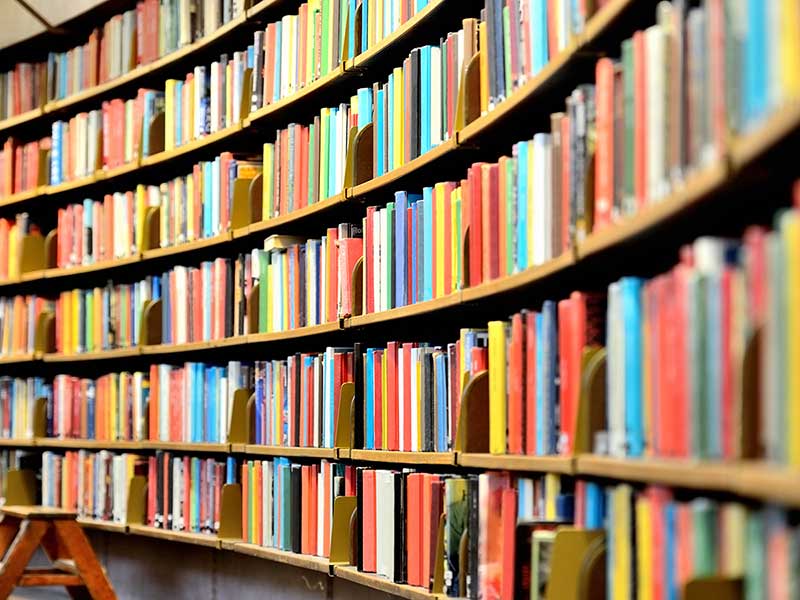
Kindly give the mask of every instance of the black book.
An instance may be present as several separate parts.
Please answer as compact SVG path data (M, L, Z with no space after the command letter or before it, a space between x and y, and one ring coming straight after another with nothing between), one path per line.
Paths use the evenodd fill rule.
M468 552L467 560L466 597L470 600L477 600L478 596L478 548L479 526L479 488L478 484L479 480L477 475L470 475L468 481L468 542L467 546Z
M291 464L291 517L290 521L291 537L291 550L296 553L301 553L301 531L303 527L302 518L301 465L295 464Z
M261 107L263 102L263 89L264 79L263 75L264 63L264 30L257 30L254 34L254 63L252 75L251 104L251 111L254 111Z
M411 102L410 127L410 157L412 160L420 155L420 143L421 139L420 130L420 113L421 109L420 98L421 94L420 75L420 48L415 48L410 55L410 62L411 66L410 73L411 86L410 95Z
M394 581L397 583L406 583L406 555L405 526L406 512L405 508L406 488L406 480L407 474L404 472L393 472L394 492Z
M435 426L436 420L435 401L435 381L433 363L433 354L431 349L427 349L424 355L423 364L422 368L423 372L422 384L423 388L423 451L435 451Z

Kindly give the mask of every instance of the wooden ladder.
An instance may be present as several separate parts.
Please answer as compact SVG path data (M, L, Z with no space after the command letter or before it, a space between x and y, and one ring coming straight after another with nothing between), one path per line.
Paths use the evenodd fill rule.
M0 556L4 557L0 565L0 599L6 599L15 587L52 586L64 586L73 599L116 600L116 596L106 575L81 527L77 522L75 512L61 509L37 506L5 506L0 509ZM28 563L40 545L52 564L49 568L28 568Z

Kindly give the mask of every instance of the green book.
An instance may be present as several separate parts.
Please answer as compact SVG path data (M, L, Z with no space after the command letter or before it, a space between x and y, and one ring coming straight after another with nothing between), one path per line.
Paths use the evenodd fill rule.
M506 5L503 10L503 29L505 84L505 90L506 98L510 97L512 92L513 76L512 78L511 61L510 18L509 7Z
M766 562L767 554L764 541L766 536L764 513L763 509L749 511L747 516L745 561L744 598L763 598L766 583L764 575L769 570Z
M332 11L332 7L331 0L323 0L322 5L322 20L321 43L321 75L326 75L329 71L329 67L330 55L329 51L331 39L330 38L331 27L330 18Z
M718 535L717 526L719 514L717 504L706 498L699 498L691 501L691 507L693 530L693 540L694 578L715 576L718 562Z
M624 121L624 175L622 207L623 214L632 214L635 210L635 162L634 157L635 123L634 119L635 111L634 52L632 39L626 39L622 44L623 91L624 107L623 117Z
M708 408L705 397L706 365L706 296L707 282L705 276L694 273L689 278L689 310L690 334L691 394L692 417L691 430L691 451L693 456L702 457L706 456L707 443L706 436L708 416Z

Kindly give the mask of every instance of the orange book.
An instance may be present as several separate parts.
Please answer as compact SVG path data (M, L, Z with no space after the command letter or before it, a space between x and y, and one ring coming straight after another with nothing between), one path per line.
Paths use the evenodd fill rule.
M517 491L512 488L505 488L502 493L502 538L503 542L502 557L503 570L502 568L501 600L514 600L515 547L515 533L517 514Z
M634 92L634 186L636 204L640 208L647 203L647 133L646 120L647 108L646 85L646 59L644 35L642 31L638 31L633 34Z
M309 495L311 487L310 484L310 465L303 465L301 468L301 522L300 526L301 532L301 553L306 554L310 554L310 527L306 526L310 523L310 500Z
M510 454L523 454L523 391L524 387L523 376L523 361L525 344L524 339L524 331L523 314L517 313L511 317L511 336L508 381L508 450Z
M596 65L596 127L594 228L598 229L609 225L612 219L614 184L614 63L612 59L605 57L599 59Z
M436 510L437 486L441 486L438 475L425 473L422 486L421 547L421 555L422 561L419 585L428 588L431 579L433 559L435 555L435 549L431 545L431 539L436 535L438 526L438 517L433 516L441 512ZM441 503L441 493L439 489L439 503Z
M251 505L252 501L250 487L250 473L251 467L250 463L246 462L241 467L242 506L241 517L242 536L245 541L251 543L255 542L250 535L250 525Z
M506 219L507 203L505 202L507 185L513 184L506 181L507 163L510 157L502 156L498 162L496 190L494 192L497 199L496 205L497 213L497 237L494 246L498 249L497 277L506 275L507 255L507 226Z
M406 541L407 581L409 585L418 586L422 585L421 570L421 513L423 505L422 490L424 473L410 473L407 478L406 492L407 496L406 515L407 537Z
M324 500L324 504L322 514L323 522L322 535L323 533L322 546L322 554L325 558L330 556L331 520L332 507L331 504L334 500L331 497L331 491L332 487L331 478L331 464L323 460L322 465L323 484L324 492L323 496Z

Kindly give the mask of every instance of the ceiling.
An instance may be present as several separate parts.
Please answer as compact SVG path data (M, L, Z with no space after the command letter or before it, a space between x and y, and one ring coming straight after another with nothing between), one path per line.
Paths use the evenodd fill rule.
M9 46L43 32L48 28L38 20L17 0L0 0L0 49ZM47 21L50 26L57 26L105 1L103 0L22 0Z

